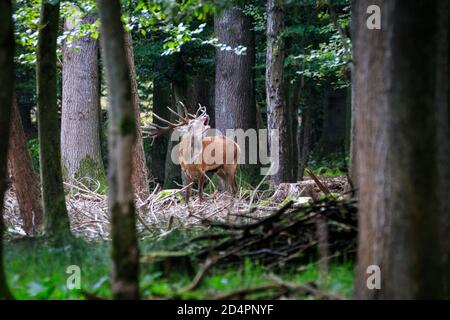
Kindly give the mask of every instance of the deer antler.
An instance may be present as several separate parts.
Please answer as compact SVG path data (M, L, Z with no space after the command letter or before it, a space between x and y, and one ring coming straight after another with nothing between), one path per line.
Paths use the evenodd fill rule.
M197 118L206 114L206 107L201 105L200 102L198 105L199 107L196 113L195 117Z
M182 101L179 101L180 105L184 108L183 109L185 116L185 118L188 118L189 114L187 109L185 105Z
M183 121L187 121L185 120L187 119L178 113L174 111L174 110L167 106L167 108L170 112L178 117Z
M148 134L149 137L154 138L158 137L163 134L171 130L176 128L187 124L189 120L188 119L188 118L183 117L171 109L172 108L167 107L171 112L180 118L176 123L171 122L161 117L154 113L153 112L153 117L166 124L168 125L166 126L161 126L155 123L150 124L148 127L143 127L142 130L143 133Z

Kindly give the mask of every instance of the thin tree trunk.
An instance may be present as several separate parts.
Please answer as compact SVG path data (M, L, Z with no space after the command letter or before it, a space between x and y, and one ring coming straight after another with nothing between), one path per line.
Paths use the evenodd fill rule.
M217 129L225 136L227 129L241 129L245 131L249 129L256 130L257 126L254 78L255 54L255 41L251 18L245 14L240 7L231 7L223 10L214 18L214 31L220 43L233 47L240 45L245 46L247 49L244 55L238 55L232 51L216 49L215 97L215 124ZM248 175L252 176L256 174L257 164L251 165L249 153L251 149L248 142L245 149L241 149L242 160L245 160L245 165L241 166L241 170L247 171Z
M127 58L124 29L121 20L121 9L119 0L97 0L101 23L101 44L105 67L108 89L109 107L109 207L111 218L112 256L113 263L112 274L112 291L115 299L139 299L139 250L137 242L132 178L133 150L136 140L136 123L129 64Z
M88 36L74 40L70 47L65 43L63 51L63 62L62 75L63 79L62 97L61 146L64 179L72 184L76 180L87 177L99 181L104 185L106 180L101 154L99 109L98 60L98 41ZM84 17L67 17L65 23L65 29L68 33L83 24L92 24L96 19L95 15L91 14ZM84 180L83 184L92 185L89 180ZM96 187L96 182L91 186Z
M157 183L163 186L164 184L166 158L169 141L169 135L162 135L162 136L155 138L152 145L151 158L152 156L152 165L151 170ZM153 83L153 113L165 119L170 119L170 113L167 108L167 107L171 105L170 98L170 85L166 82L161 82L163 80L155 79ZM160 125L164 125L165 124L154 118L152 121Z
M41 202L39 179L34 170L32 160L28 150L27 140L23 129L20 115L15 97L14 98L11 112L10 139L8 157L8 163L15 195L16 195L21 217L23 221L23 228L26 234L30 236L38 234L41 231L43 219L43 212Z
M279 143L279 151L277 156L271 149L271 157L278 158L279 167L277 172L272 175L270 179L272 185L276 185L284 182L293 182L296 180L294 176L293 163L291 162L289 150L289 136L287 114L287 108L283 92L284 80L284 69L285 43L282 33L284 29L284 7L283 0L267 0L267 43L266 66L266 93L268 117L269 141L271 145L274 139L278 139ZM278 138L276 135L272 130L278 130Z
M320 139L318 143L317 149L319 157L326 157L337 154L342 154L345 149L345 134L346 116L346 90L342 89L337 90L333 90L330 88L325 91L322 107L323 109L323 120L321 126L322 130Z
M209 124L211 128L215 128L215 111L213 99L212 99L214 87L212 84L214 80L202 75L196 75L192 77L188 86L188 95L187 100L189 109L195 112L198 108L199 104L206 107L207 113L210 119Z
M132 42L132 37L130 32L126 32L125 37L126 55L128 67L130 74L132 100L132 104L135 115L135 121L136 139L133 148L133 167L132 182L135 193L141 197L145 198L149 193L149 174L146 161L142 136L140 114L139 99L134 58Z
M61 165L60 142L60 131L58 115L57 96L57 75L56 60L57 38L59 22L59 15L60 1L55 1L51 2L43 1L42 4L38 42L37 74L38 128L40 152L40 166L43 202L45 226L45 233L56 240L66 237L70 237L70 224L65 201Z
M292 84L288 84L286 95L287 99L288 113L287 117L288 121L289 138L289 142L290 148L289 152L291 160L290 160L293 164L293 174L296 180L297 179L299 166L297 165L299 161L299 151L297 142L299 133L299 128L298 115L299 107L300 87L300 83L297 81Z
M0 94L0 184L0 300L13 298L7 284L3 260L3 235L4 231L3 210L4 196L7 186L7 159L10 123L11 108L13 101L14 81L15 77L14 56L15 47L14 38L14 27L12 17L12 6L11 1L0 1Z
M303 180L305 169L307 166L312 145L312 121L314 104L316 101L316 94L313 88L312 88L308 95L308 101L307 105L303 108L302 112L300 132L299 139L299 157L298 178L301 182Z
M173 98L172 101L174 105L172 109L177 111L177 114L184 115L184 109L182 103L188 108L192 106L188 106L187 97L188 91L188 79L186 73L182 73L182 77L180 77L179 81L173 81L172 86L172 94ZM175 168L171 168L168 172L171 174L179 175L181 177L182 185L186 187L187 182L185 172L181 168L179 164L175 164L173 160L172 152L174 151L173 146L175 141L173 141L168 151L171 155L165 160L170 162L169 167L175 166ZM170 119L174 121L178 120L176 116ZM176 180L176 175L171 183L172 182L173 184ZM193 113L194 111L188 109L188 112ZM180 59L177 61L182 62L182 60Z
M165 158L165 167L164 188L176 188L178 184L182 183L181 172L180 165L175 164L172 160L172 154L174 151L173 149L176 142L171 140L169 134L168 141L167 150ZM171 85L171 106L173 110L177 110L177 106L181 98L178 93L181 89L176 89L176 83L172 82ZM177 121L176 116L171 113L169 118L171 122Z

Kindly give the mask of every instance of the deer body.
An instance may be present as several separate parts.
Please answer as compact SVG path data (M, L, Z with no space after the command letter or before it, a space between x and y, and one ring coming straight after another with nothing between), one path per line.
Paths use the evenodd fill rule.
M179 161L182 169L186 176L188 185L193 181L198 181L199 191L199 197L201 202L203 199L203 187L205 180L205 176L207 172L215 172L224 182L230 192L234 194L237 190L235 176L237 169L237 163L240 152L239 146L232 140L224 136L203 137L201 143L201 148L196 157L191 157L193 149L191 140L188 135L184 135L181 139L179 151ZM192 187L188 186L185 195L185 200L188 201Z
M224 182L230 192L236 193L237 187L235 177L240 150L239 146L232 140L224 136L215 136L205 137L206 132L209 128L208 124L209 118L206 112L206 108L201 106L195 115L190 115L184 107L185 117L178 114L169 108L170 111L178 115L180 119L177 124L170 122L154 114L155 118L167 124L166 128L153 123L149 128L143 128L143 132L154 138L162 134L171 130L177 130L181 135L181 141L179 147L178 159L182 169L186 176L186 181L187 185L185 196L186 203L188 203L190 195L192 182L197 180L199 188L199 197L201 202L203 199L203 187L207 172L215 172Z

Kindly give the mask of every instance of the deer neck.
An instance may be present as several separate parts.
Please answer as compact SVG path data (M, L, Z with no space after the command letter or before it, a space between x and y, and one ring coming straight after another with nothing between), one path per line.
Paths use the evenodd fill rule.
M195 163L199 163L203 148L202 143L202 136L198 136L191 132L186 132L181 138L180 147L179 152L183 162L190 164Z

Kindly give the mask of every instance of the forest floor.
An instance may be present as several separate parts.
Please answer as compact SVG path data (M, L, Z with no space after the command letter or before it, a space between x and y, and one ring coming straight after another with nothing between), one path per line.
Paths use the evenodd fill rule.
M257 258L246 257L240 261L217 265L203 275L200 283L187 290L208 260L203 264L190 261L187 266L184 261L170 258L168 262L156 263L145 258L153 254L172 254L170 250L191 239L216 231L210 224L247 225L275 214L282 207L291 202L294 208L308 206L314 198L322 197L320 188L310 179L300 184L282 184L275 192L254 190L242 191L234 198L227 194L210 193L202 204L195 195L187 206L183 201L179 190L154 191L147 199L137 199L136 204L139 213L137 225L141 249L141 284L143 296L150 299L170 298L189 298L193 299L216 298L317 298L338 299L350 297L353 286L353 257L342 256L329 262L328 270L325 274L317 258L303 259L301 263L291 263L279 268L269 268ZM10 284L17 298L56 299L80 299L96 297L107 298L111 296L109 280L110 264L109 241L109 224L106 196L89 190L79 183L67 199L73 232L80 237L74 244L60 248L49 247L42 243L16 240L23 234L16 201L11 190L6 194L5 215L7 228L6 257L6 268ZM69 290L66 286L66 268L71 265L80 266L82 273L81 290ZM344 192L345 177L321 177L322 181L336 197Z

